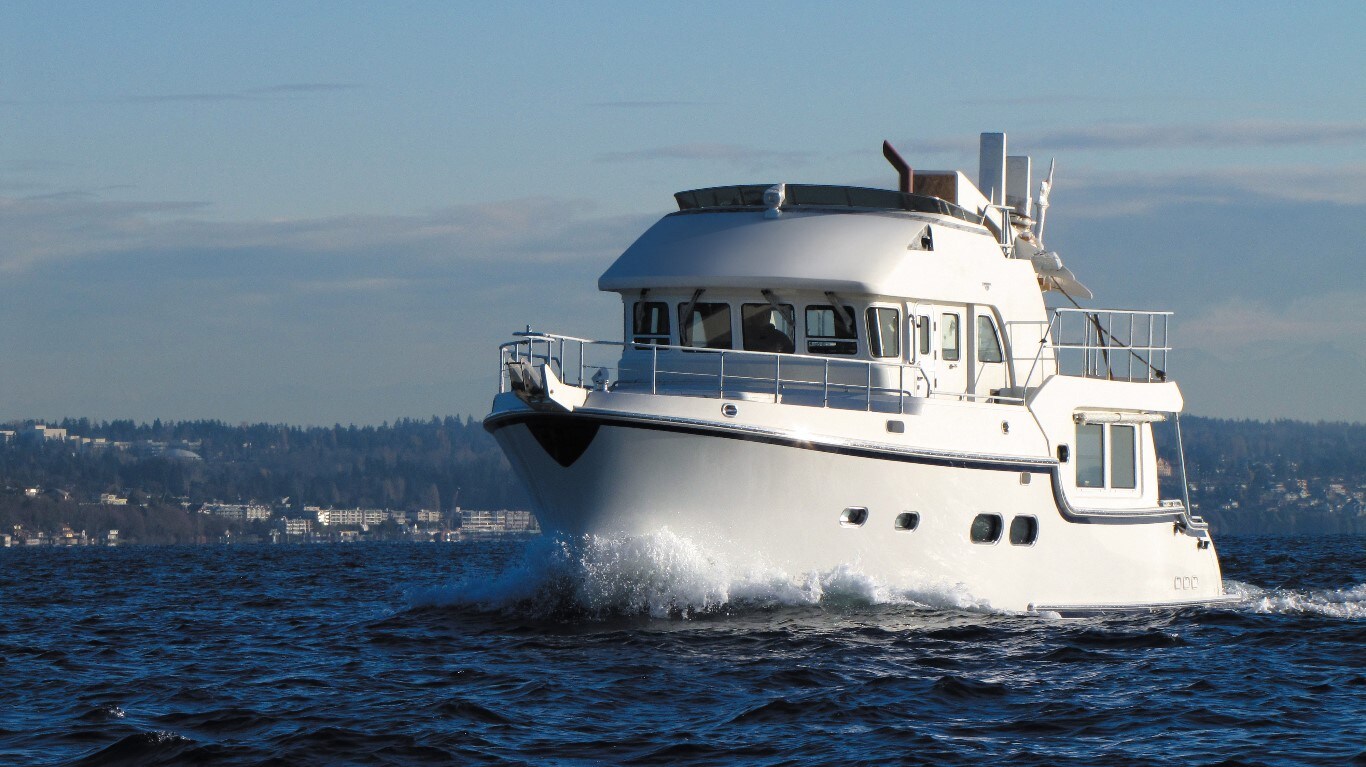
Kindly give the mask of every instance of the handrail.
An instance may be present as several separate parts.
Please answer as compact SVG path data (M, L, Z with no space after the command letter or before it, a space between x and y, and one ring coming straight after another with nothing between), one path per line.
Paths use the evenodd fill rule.
M601 341L526 330L518 339L500 344L499 392L511 390L507 367L509 362L547 363L564 384L581 388L626 389L637 387L652 394L675 393L716 398L772 397L772 401L845 409L904 412L908 397L945 397L969 401L986 400L1000 403L1021 404L1024 398L1010 395L936 391L924 368L898 360L885 361L833 358L829 356L727 349L713 349L622 341Z
M1167 355L1172 349L1169 338L1169 321L1174 313L1166 311L1054 308L1049 325L1046 343L1041 345L1035 364L1039 363L1045 349L1053 349L1058 374L1110 380L1161 382L1167 380ZM1110 352L1122 352L1113 357Z

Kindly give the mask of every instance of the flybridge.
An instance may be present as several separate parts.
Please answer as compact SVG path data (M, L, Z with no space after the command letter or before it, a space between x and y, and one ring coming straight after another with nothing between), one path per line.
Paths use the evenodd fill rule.
M1005 133L981 133L978 180L975 184L959 171L913 170L888 142L884 142L884 154L899 174L899 190L847 186L773 183L719 186L678 192L674 195L681 212L698 211L759 209L844 208L870 210L896 210L946 215L977 224L987 224L1005 240L1012 229L1030 229L1040 238L1052 175L1041 183L1037 199L1031 190L1032 162L1030 156L1008 155Z
M775 207L764 197L775 189L782 189L778 210L809 208L845 208L869 210L896 210L945 215L981 225L984 218L940 197L873 188L823 185L782 184L757 184L715 187L678 192L674 195L681 211L764 209Z

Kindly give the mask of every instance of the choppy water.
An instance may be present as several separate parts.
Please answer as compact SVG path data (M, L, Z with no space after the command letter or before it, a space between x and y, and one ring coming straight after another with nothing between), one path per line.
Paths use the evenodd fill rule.
M0 550L0 763L7 764L792 764L1366 764L1366 539L1220 539L1227 586L1248 598L1236 608L1129 617L1064 620L990 613L959 593L895 593L851 570L812 574L717 570L689 543L665 535L568 551L550 542L511 544Z

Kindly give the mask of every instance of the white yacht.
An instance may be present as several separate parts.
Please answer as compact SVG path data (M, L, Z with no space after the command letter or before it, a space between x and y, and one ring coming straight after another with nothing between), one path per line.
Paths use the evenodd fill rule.
M1184 399L1167 370L1169 312L1078 308L1091 294L1042 242L1052 169L1034 193L1031 158L1007 155L1005 134L986 133L976 183L959 171L912 171L889 144L883 150L899 174L899 190L777 183L696 189L675 194L678 207L650 228L606 270L598 287L622 295L621 340L593 340L528 330L500 347L499 393L485 422L530 490L536 514L548 533L564 535L646 535L666 529L706 549L720 564L750 561L798 575L850 565L896 589L956 589L996 609L1070 613L1207 604L1227 600L1208 528L1184 499L1160 497L1159 476L1175 471L1186 488L1180 444L1167 461L1157 455L1152 425L1178 416Z

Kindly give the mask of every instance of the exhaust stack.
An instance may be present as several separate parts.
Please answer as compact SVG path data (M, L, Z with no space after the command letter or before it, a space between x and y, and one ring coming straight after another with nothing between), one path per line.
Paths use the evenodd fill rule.
M899 190L904 193L911 193L914 179L914 171L888 141L884 140L883 151L884 156L897 171L899 176Z

